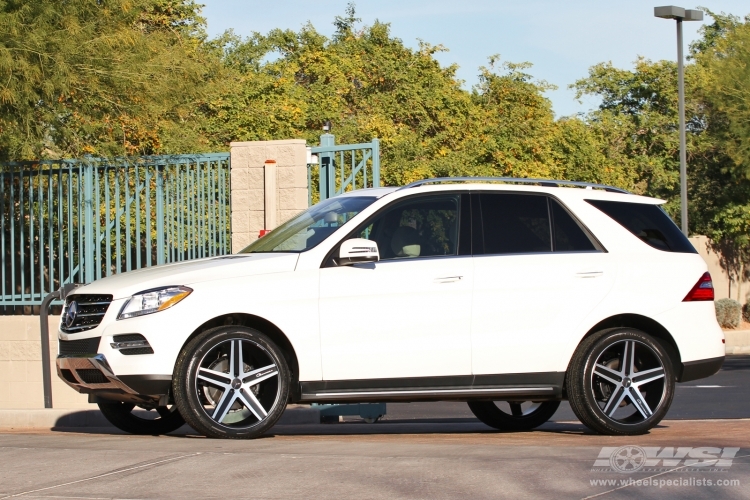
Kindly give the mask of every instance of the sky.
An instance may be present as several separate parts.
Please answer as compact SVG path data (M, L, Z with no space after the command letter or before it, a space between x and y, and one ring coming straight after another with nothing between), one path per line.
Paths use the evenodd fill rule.
M676 59L676 22L653 17L653 7L666 4L638 0L620 1L589 0L565 3L547 0L429 0L355 0L356 14L366 26L377 20L390 23L392 35L402 39L407 46L417 48L420 39L434 45L443 44L449 51L436 55L442 65L459 64L457 75L467 89L477 83L478 67L488 64L489 55L499 54L501 61L533 63L528 73L559 88L546 92L558 117L587 112L598 105L597 98L585 97L579 103L568 86L588 74L588 68L600 62L610 61L617 67L630 68L639 55L653 60ZM243 37L255 32L265 33L275 28L296 30L309 21L322 34L331 36L335 16L344 14L348 0L277 0L273 2L252 0L204 0L203 15L207 18L209 35L215 36L230 28ZM705 6L715 12L731 13L743 17L750 13L750 4L745 0L714 0ZM690 42L697 38L700 26L712 20L706 15L703 22L684 22L685 51ZM694 5L681 4L686 8L698 8Z

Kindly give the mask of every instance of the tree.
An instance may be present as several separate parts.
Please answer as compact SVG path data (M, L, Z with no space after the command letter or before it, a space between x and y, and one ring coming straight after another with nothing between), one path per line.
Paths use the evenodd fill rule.
M715 23L704 29L706 43L695 46L693 52L697 62L708 75L701 94L711 108L716 118L716 126L713 131L732 162L733 169L740 175L750 178L750 15L742 22L736 17L711 13Z
M331 120L339 143L365 142L376 136L382 140L382 178L386 184L396 185L431 176L450 175L520 175L550 176L560 159L551 151L550 140L554 137L555 123L550 103L542 94L550 85L535 81L526 72L527 64L497 63L498 57L493 57L488 68L481 68L480 83L469 93L455 76L456 66L441 67L434 54L446 49L421 42L417 49L407 48L401 40L392 36L388 24L377 21L370 26L361 26L351 5L344 16L335 18L335 34L329 40L308 24L298 32L274 30L265 35L255 34L243 41L229 32L216 42L223 52L226 66L235 72L221 94L210 100L205 109L208 122L205 134L221 145L233 140L251 140L302 137L316 144L323 122Z
M193 132L194 104L221 65L202 46L202 24L196 4L190 0L77 0L62 2L51 0L9 0L0 3L0 79L6 84L0 90L0 156L9 159L78 156L88 153L101 155L148 154L164 151L200 148L203 141Z

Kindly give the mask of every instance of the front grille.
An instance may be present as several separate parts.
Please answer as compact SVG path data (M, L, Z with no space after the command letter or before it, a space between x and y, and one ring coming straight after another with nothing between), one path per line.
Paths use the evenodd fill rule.
M110 382L104 375L101 371L94 369L79 369L75 371L84 383L89 384L104 384Z
M100 337L68 341L59 340L59 355L78 355L95 354L97 353L100 341Z
M62 313L61 322L61 331L68 333L78 333L96 328L101 322L113 298L113 295L91 294L75 294L67 297L65 303ZM69 314L71 305L75 301L77 309L73 322L68 325Z

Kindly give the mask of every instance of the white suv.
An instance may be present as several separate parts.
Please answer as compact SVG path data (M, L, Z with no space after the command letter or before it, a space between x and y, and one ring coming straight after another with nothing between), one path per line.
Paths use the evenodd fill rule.
M75 290L66 300L59 332L58 375L72 387L89 395L113 424L128 432L153 434L172 431L185 422L208 437L253 438L273 427L288 403L330 403L465 400L480 421L502 430L529 430L547 421L566 398L583 424L603 434L642 434L654 426L667 414L677 383L709 376L718 371L724 359L724 336L715 319L712 284L703 260L655 200L605 186L559 181L461 178L424 180L401 188L381 188L353 191L317 204L234 255L152 267L105 278Z

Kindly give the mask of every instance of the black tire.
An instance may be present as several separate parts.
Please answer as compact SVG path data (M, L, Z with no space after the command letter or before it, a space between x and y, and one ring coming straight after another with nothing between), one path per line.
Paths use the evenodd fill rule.
M273 426L284 412L289 395L291 375L283 351L266 335L254 329L238 326L227 326L208 330L200 334L190 342L179 355L176 365L173 383L176 404L189 425L205 436L215 438L248 439L260 436Z
M100 401L98 405L105 418L113 425L119 429L131 434L142 435L159 435L168 433L178 429L186 423L180 414L176 407L160 407L153 410L155 418L151 419L141 418L132 412L136 408L134 404L115 401Z
M484 401L468 402L468 406L478 419L489 426L502 431L527 431L535 428L547 422L554 414L560 405L560 401L548 401L535 403L524 409L521 402L507 402L510 411L504 411L498 404L504 405L504 402Z
M582 423L597 433L608 435L637 435L646 433L663 419L671 404L674 394L675 377L670 358L665 348L655 339L642 331L630 328L612 328L595 333L582 342L572 358L566 377L566 387L571 408Z

